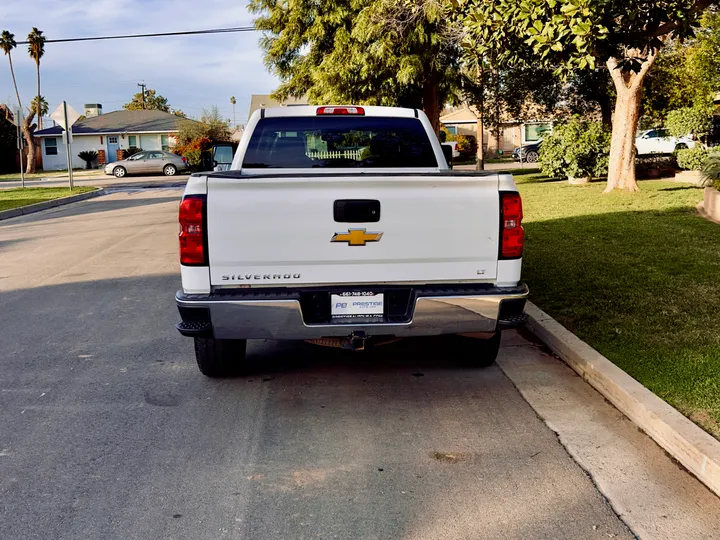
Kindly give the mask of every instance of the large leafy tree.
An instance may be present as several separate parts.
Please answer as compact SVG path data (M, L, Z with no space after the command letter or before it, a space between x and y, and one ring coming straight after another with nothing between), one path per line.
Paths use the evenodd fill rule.
M161 95L157 94L154 89L149 89L136 93L131 100L131 101L123 105L123 108L127 110L140 110L144 109L149 110L158 110L166 112L170 112L170 106L167 99Z
M479 53L493 52L502 63L514 64L533 63L555 68L558 73L605 65L611 75L616 94L607 191L617 188L633 191L637 189L634 162L634 139L640 115L643 83L659 52L671 36L680 39L691 37L703 11L713 4L711 0L567 0L453 0L455 12L468 32L462 37L464 46ZM532 59L526 56L526 45L532 47Z
M250 10L257 15L255 26L264 32L261 44L265 52L265 62L282 81L274 96L281 99L289 96L306 97L312 102L394 105L423 108L437 131L441 106L459 87L460 74L458 41L449 38L452 30L445 15L443 0L301 0L290 2L280 2L276 0L251 0Z
M713 101L720 88L720 13L708 9L702 17L694 38L681 42L675 39L670 40L658 56L652 69L648 74L644 85L643 102L643 120L648 125L662 125L671 111L691 107L709 117L714 108Z

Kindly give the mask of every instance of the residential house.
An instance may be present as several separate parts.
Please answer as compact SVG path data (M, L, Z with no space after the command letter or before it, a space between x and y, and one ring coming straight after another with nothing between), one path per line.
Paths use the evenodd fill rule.
M248 120L256 110L267 108L290 106L295 106L308 105L309 103L306 98L298 98L288 97L286 100L280 101L273 99L268 95L252 95L251 100L250 109L248 115Z
M154 110L121 110L103 114L100 104L87 105L85 110L92 115L75 123L72 127L72 163L74 168L84 168L85 162L77 156L82 151L98 151L98 166L121 159L122 151L132 147L144 150L170 150L177 142L176 136L181 122L185 119L166 112ZM35 132L35 137L41 141L44 170L67 169L66 152L60 125Z
M530 120L505 119L500 125L496 134L485 128L483 134L485 155L498 154L500 150L504 154L510 154L514 148L537 141L542 138L543 134L552 130L552 121L544 118ZM477 123L478 119L477 110L472 106L464 106L457 108L448 108L440 118L441 123L451 134L471 135L477 137Z

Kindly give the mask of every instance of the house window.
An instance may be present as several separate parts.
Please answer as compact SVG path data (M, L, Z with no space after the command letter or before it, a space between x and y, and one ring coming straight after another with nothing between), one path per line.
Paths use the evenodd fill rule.
M118 144L118 137L116 136L107 136L108 144Z
M45 138L45 155L58 155L57 142L57 138Z
M453 125L446 125L445 127L450 134L457 135L457 126Z
M532 123L524 124L524 142L533 142L537 141L541 139L552 131L552 123L547 122L537 123Z
M133 147L137 148L137 137L135 136L128 136L128 141L129 147Z
M169 146L169 136L167 135L161 135L161 146L163 151L169 151L170 147Z

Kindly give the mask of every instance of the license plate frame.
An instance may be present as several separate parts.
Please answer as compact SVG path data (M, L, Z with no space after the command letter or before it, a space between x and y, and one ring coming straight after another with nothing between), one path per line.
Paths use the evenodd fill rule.
M385 310L385 296L384 292L367 291L348 291L337 293L331 293L330 298L330 306L331 318L336 320L371 319L383 318Z

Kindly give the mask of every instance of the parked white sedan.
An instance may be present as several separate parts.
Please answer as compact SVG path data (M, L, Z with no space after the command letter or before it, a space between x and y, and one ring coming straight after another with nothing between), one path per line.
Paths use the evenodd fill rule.
M664 154L670 154L677 150L687 148L694 148L697 142L688 136L684 137L677 137L671 136L667 129L660 128L640 132L635 141L638 155L644 155L657 153Z

